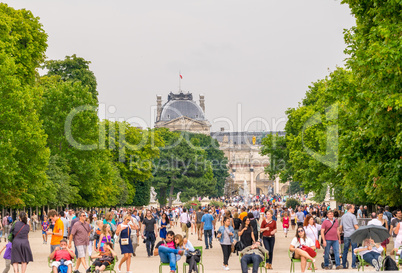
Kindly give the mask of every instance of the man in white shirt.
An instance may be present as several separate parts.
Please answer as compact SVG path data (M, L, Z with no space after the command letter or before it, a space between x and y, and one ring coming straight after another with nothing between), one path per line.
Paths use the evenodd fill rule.
M189 230L187 226L187 222L190 222L190 218L187 212L187 209L185 208L183 208L183 213L181 213L180 218L180 222L182 229L183 234L185 234L187 239L188 237Z
M381 220L380 222L377 218L377 216L375 212L374 211L371 215L371 219L373 220L370 220L367 224L367 225L371 225L382 226Z

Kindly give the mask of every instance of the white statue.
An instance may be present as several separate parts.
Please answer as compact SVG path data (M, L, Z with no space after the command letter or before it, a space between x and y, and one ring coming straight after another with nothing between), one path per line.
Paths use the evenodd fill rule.
M180 200L180 196L181 192L178 192L177 195L176 200L174 200L174 203L180 203L181 201Z
M157 194L154 187L151 187L150 192L150 203L152 203L156 202L156 196Z

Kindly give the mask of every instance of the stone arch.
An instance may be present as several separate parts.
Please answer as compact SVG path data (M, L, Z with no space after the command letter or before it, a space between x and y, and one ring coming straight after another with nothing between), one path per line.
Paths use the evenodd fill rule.
M286 185L286 184L282 186L280 192L280 194L285 195L287 192L289 188L289 185Z

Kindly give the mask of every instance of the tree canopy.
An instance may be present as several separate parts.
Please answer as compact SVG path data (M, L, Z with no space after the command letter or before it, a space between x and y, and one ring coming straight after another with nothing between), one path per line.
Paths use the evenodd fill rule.
M402 204L401 141L402 102L401 98L402 82L401 74L402 54L400 50L402 41L397 33L401 33L401 4L396 1L369 1L345 0L342 2L349 5L353 14L356 18L356 26L345 32L346 52L349 56L345 68L338 68L327 77L312 84L298 108L287 109L286 137L268 136L263 140L262 154L270 154L272 162L282 162L283 164L269 166L267 172L271 175L279 175L283 181L291 180L300 182L307 192L312 191L323 200L328 186L334 190L335 198L342 202L386 204L393 206Z

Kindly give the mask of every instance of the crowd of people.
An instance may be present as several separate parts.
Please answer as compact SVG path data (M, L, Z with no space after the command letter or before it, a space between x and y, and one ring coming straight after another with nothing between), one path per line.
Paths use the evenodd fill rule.
M344 269L350 267L347 258L351 247L351 268L357 268L357 254L378 270L384 258L381 254L390 242L388 239L378 244L366 239L360 248L351 239L352 233L359 228L359 220L368 216L372 219L366 224L382 226L389 230L393 243L392 251L399 254L402 243L402 214L400 209L390 212L388 207L380 208L375 212L369 213L365 207L360 207L356 211L354 205L345 205L332 211L327 205L307 205L288 208L278 201L266 205L247 205L217 207L211 206L185 208L181 206L172 208L122 208L103 211L99 209L79 210L68 209L58 212L51 210L39 217L34 213L29 220L26 212L20 212L17 219L13 219L7 212L1 220L0 230L5 241L10 240L0 251L5 250L6 269L2 273L9 272L11 265L15 272L26 272L28 263L34 261L28 238L29 232L41 229L43 244L49 244L49 257L52 261L52 269L55 273L63 266L68 273L77 273L82 269L87 272L102 272L115 264L120 273L125 266L126 272L130 273L131 260L141 242L145 245L148 257L159 256L162 263L169 264L171 272L176 272L177 262L184 255L189 263L192 257L196 261L200 254L190 241L189 233L195 234L198 240L203 242L205 250L211 249L217 240L222 251L222 269L229 270L229 259L236 250L241 257L240 264L243 273L248 272L248 265L253 264L252 273L257 272L261 261L268 270L274 269L274 257L284 254L275 252L275 241L279 225L282 226L284 237L295 234L289 246L292 258L301 260L301 272L317 267L315 259L319 248L324 248L324 269L330 269L331 258L329 253L333 253L335 269ZM121 259L116 264L117 248L120 247ZM175 234L171 228L181 229L181 234ZM88 255L92 261L88 264Z

